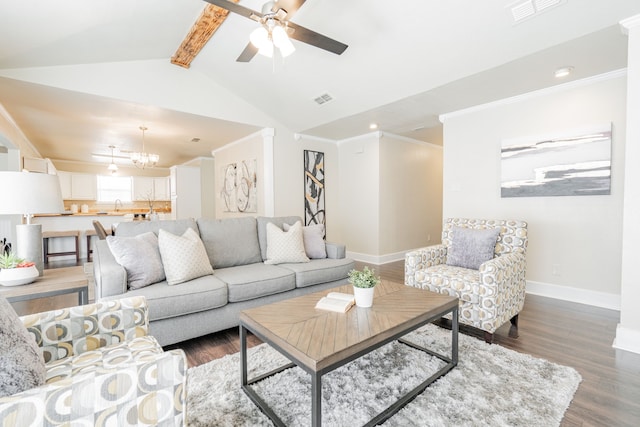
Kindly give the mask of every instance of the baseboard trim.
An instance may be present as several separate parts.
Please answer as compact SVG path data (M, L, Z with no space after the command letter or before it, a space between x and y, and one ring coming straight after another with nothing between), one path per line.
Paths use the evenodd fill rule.
M616 330L616 336L612 345L614 348L640 354L640 331L624 327L620 324L618 324Z
M572 287L556 285L533 281L527 281L527 293L547 297L599 307L616 310L620 311L621 303L621 299L619 294L614 294L588 290Z
M377 255L372 255L354 252L350 251L346 251L346 256L353 259L357 261L368 263L376 265L380 265L392 262L400 261L405 259L405 255L407 251L404 251L390 254L375 256Z

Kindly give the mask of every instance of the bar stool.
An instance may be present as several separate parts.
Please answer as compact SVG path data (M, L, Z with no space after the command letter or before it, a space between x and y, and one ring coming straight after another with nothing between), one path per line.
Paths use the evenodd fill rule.
M93 250L91 247L92 238L97 235L97 233L95 229L85 230L87 249L87 261L92 261L92 256ZM107 235L111 235L112 233L111 229L105 229L105 231Z
M43 247L44 263L49 263L49 257L72 255L76 255L76 261L79 261L79 240L80 230L69 230L67 231L47 231L42 233L43 237ZM55 252L49 252L49 239L54 238L65 238L68 237L74 237L75 251Z

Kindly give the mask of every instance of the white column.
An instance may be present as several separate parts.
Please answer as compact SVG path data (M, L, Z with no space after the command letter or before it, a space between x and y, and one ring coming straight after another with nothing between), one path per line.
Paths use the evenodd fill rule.
M624 192L623 213L621 293L621 305L620 322L617 327L616 336L613 347L633 352L640 353L640 311L637 306L640 302L640 268L638 268L640 233L640 162L640 96L640 14L621 21L622 31L628 35L627 97Z
M275 172L274 167L274 138L275 132L274 128L264 128L261 133L263 138L263 163L264 174L263 181L260 185L264 185L264 216L275 216L275 189L274 176Z

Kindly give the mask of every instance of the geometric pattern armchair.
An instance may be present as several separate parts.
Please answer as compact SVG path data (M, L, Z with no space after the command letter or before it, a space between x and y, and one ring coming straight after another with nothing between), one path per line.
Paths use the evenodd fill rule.
M485 341L491 343L494 331L509 320L516 329L518 325L518 315L524 305L526 286L526 250L528 242L526 222L514 220L496 220L449 218L443 223L442 243L408 252L405 257L405 284L411 286L459 298L459 322L485 331ZM448 250L451 246L455 227L478 229L500 229L494 251L493 258L481 264L478 270L447 265Z
M0 424L20 426L55 426L60 425L85 426L152 426L179 426L185 424L186 382L186 357L182 350L164 351L153 337L148 335L149 319L145 297L132 297L24 316L20 319L41 350L45 364L46 375L45 384L0 399Z

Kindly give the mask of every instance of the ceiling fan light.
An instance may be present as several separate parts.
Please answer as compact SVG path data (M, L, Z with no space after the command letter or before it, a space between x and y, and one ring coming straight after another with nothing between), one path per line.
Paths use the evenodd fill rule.
M278 25L273 28L272 34L273 42L280 50L280 52L283 57L287 57L295 51L295 47L294 47L285 30L282 26Z
M263 46L259 48L258 53L264 56L271 58L273 57L274 45L270 42L266 42Z
M251 32L250 37L250 41L254 46L260 50L267 46L267 45L271 45L271 41L269 40L269 36L268 32L264 27L260 26Z

